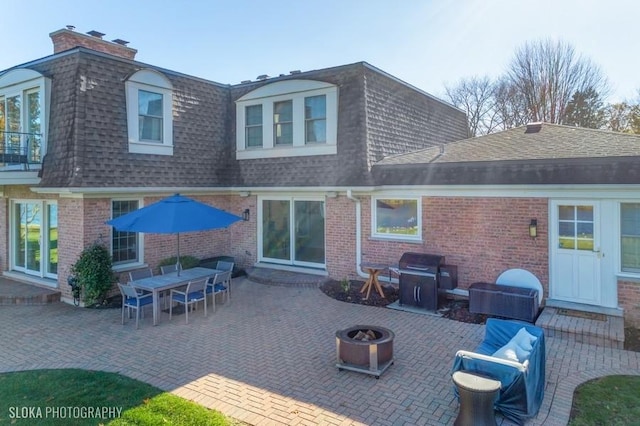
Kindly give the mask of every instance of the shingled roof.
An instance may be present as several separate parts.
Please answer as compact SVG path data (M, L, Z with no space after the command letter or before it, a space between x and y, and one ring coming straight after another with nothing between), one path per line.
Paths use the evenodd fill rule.
M454 142L409 153L387 157L374 165L373 172L376 183L380 185L487 184L585 184L640 183L640 135L635 135L544 123L536 123L493 134Z
M629 134L545 123L535 123L488 135L449 143L438 147L432 147L409 153L388 157L377 163L379 165L425 163L438 163L527 160L612 157L640 155L640 135Z

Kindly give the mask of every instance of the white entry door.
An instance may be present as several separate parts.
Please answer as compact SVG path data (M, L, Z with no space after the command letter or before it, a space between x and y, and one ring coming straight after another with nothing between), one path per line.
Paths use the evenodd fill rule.
M554 299L578 303L597 305L601 305L601 263L599 207L599 203L592 201L576 202L554 201L551 206L550 253L551 253L550 266L551 271L550 296Z

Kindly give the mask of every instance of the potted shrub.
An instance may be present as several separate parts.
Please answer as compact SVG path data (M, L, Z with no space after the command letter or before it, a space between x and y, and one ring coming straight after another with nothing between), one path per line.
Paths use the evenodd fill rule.
M112 257L108 250L104 245L97 243L93 243L92 245L84 249L75 264L71 267L71 272L84 297L84 301L86 305L100 304L104 302L107 294L115 281L115 277L112 271Z

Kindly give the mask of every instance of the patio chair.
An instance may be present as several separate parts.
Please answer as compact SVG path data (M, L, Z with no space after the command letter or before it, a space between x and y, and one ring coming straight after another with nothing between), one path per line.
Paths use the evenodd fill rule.
M217 270L226 271L232 272L231 273L229 277L227 285L226 283L227 289L227 300L230 300L231 276L233 272L234 264L233 262L223 261L218 261L216 267Z
M216 274L211 278L207 282L206 290L206 294L212 294L212 299L213 311L215 314L215 306L216 308L215 299L217 294L223 294L223 303L226 303L229 299L229 291L231 279L231 271L227 271L225 272L221 272ZM226 296L226 301L225 300L225 294Z
M164 275L168 273L175 272L177 271L177 268L175 264L171 265L165 265L160 267L161 271L161 274ZM180 270L184 270L182 268L182 265L180 265Z
M136 280L153 276L153 272L152 272L151 268L143 268L145 269L140 269L132 271L129 271L129 281L136 281ZM144 290L136 289L136 291L140 294L151 293L149 292Z
M139 319L142 314L143 316L143 308L144 306L153 304L153 298L151 293L143 294L138 294L135 288L131 285L118 283L118 286L122 295L122 323L124 326L125 308L126 308L129 314L129 319L131 316L131 309L136 309L136 329L139 329Z
M204 304L204 315L206 318L207 312L207 305L205 289L209 277L189 282L184 290L178 289L171 289L170 296L171 301L169 309L170 309L170 321L172 317L173 302L176 302L185 306L185 312L186 322L188 325L188 318L189 306L194 305L203 300Z

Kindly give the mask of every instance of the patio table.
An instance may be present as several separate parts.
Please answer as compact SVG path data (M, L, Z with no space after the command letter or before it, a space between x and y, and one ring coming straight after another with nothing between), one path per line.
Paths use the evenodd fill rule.
M367 280L360 290L363 294L366 290L366 296L364 300L366 300L369 298L372 287L375 288L382 298L386 298L379 282L378 277L381 273L388 269L389 269L389 265L377 263L365 262L360 265L369 276Z
M179 276L176 271L167 274L144 278L128 283L135 288L150 291L152 292L153 304L153 324L157 325L160 312L159 293L168 290L186 285L190 281L200 279L207 277L213 277L215 274L223 272L219 270L199 267L182 270Z

